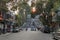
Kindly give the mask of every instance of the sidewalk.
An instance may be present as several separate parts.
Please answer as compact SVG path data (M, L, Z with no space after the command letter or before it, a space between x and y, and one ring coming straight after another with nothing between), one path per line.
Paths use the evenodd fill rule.
M7 33L5 34L1 34L0 36L4 36L2 37L7 36L13 34L11 33Z

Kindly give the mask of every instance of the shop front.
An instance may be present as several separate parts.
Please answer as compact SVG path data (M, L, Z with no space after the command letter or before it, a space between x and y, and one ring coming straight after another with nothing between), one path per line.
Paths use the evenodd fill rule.
M4 24L4 20L2 14L0 12L0 34L4 33L3 32Z

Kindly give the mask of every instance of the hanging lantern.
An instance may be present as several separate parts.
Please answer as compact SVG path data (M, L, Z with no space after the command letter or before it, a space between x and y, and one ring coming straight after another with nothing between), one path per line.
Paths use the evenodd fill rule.
M33 7L32 10L33 13L37 12L36 11L36 7Z

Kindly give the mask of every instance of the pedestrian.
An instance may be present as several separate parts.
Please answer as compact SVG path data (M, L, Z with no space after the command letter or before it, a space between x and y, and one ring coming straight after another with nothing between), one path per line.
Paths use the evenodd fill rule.
M0 29L0 36L2 31L0 27Z
M41 28L37 28L39 32L40 29Z
M36 32L36 27L35 30Z
M28 29L29 28L26 28L26 32Z

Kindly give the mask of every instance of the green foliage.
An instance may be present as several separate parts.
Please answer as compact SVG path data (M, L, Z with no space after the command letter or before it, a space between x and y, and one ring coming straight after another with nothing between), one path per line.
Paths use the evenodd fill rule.
M56 11L60 6L60 0L57 0L54 4L54 8L52 8Z
M0 7L0 11L4 11L7 12L8 10L8 8L6 7Z
M10 9L14 11L17 10L17 6L14 6Z
M37 3L36 6L37 10L37 14L43 13L42 12L43 9L42 8L42 3Z
M32 14L31 12L31 17L34 18L35 18L35 14Z
M22 15L16 15L16 22L17 22L20 27L21 25L21 21L22 23L21 16Z
M8 2L12 0L0 0L2 1L7 3Z
M30 13L30 6L25 2L21 2L23 3L18 2L17 6L13 6L12 10L16 10L18 6L19 8L19 12L17 16L16 20L19 26L20 25L21 26L25 21L27 16L26 15ZM24 14L24 9L26 10L25 13L27 14Z
M0 0L0 11L8 11L6 4L6 3L10 1L11 0Z
M1 3L5 2L6 3L10 1L11 0L0 0L0 4Z

